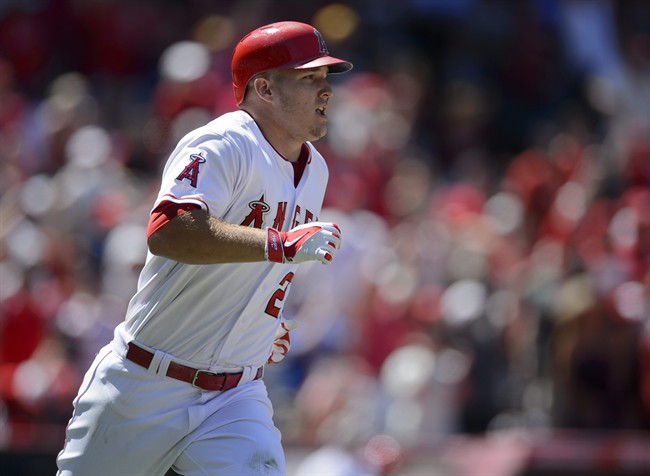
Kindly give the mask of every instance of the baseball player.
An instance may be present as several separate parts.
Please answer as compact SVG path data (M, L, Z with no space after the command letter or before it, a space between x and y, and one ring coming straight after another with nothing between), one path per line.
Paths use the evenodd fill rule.
M320 33L313 26L296 22L279 22L253 30L235 46L231 63L234 91L239 110L226 114L187 134L176 146L164 168L160 190L152 210L147 231L149 252L124 322L116 327L113 340L98 353L80 388L66 434L65 445L57 460L60 475L162 475L170 468L183 475L285 475L285 461L279 433L272 420L272 408L262 379L264 364L281 360L289 349L292 322L284 322L282 309L301 261L332 262L341 243L341 231L335 224L318 221L328 177L327 163L311 143L326 134L328 101L333 95L326 75L351 70L352 63L330 56Z

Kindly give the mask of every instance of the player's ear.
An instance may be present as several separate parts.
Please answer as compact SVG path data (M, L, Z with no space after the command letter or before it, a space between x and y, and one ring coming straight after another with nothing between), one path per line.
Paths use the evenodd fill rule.
M253 85L254 93L264 101L270 102L272 98L272 94L271 83L268 77L262 76L257 76L253 81Z

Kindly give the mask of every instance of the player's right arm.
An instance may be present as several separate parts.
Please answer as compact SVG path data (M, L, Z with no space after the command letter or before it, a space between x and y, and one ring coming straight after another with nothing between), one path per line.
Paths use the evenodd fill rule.
M335 224L329 223L314 222L298 226L286 233L270 228L265 230L227 223L213 217L200 207L170 202L164 202L152 212L148 227L148 247L152 254L188 264L206 264L267 261L282 263L298 263L315 259L327 265L332 259L342 243L340 230Z
M205 264L265 261L266 232L263 230L225 223L211 216L204 210L199 207L168 212L168 220L160 217L159 210L167 204L168 210L179 207L171 202L158 208L152 213L149 224L150 233L147 241L149 249L152 254L165 257L177 261L190 264Z

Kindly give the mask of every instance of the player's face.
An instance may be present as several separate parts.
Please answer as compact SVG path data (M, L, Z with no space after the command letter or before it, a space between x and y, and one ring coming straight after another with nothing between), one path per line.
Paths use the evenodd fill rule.
M312 141L319 139L327 133L327 108L329 98L333 95L332 90L326 78L327 74L327 66L304 70L280 70L275 78L277 98L276 105L277 118L281 120L286 130L292 138L301 142L308 140Z

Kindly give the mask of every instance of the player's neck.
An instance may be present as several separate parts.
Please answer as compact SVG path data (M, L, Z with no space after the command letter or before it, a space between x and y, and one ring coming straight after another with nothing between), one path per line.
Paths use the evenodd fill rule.
M285 129L272 118L248 109L245 109L248 114L251 115L260 129L264 137L279 154L286 160L290 162L296 162L300 157L304 142L292 139Z

